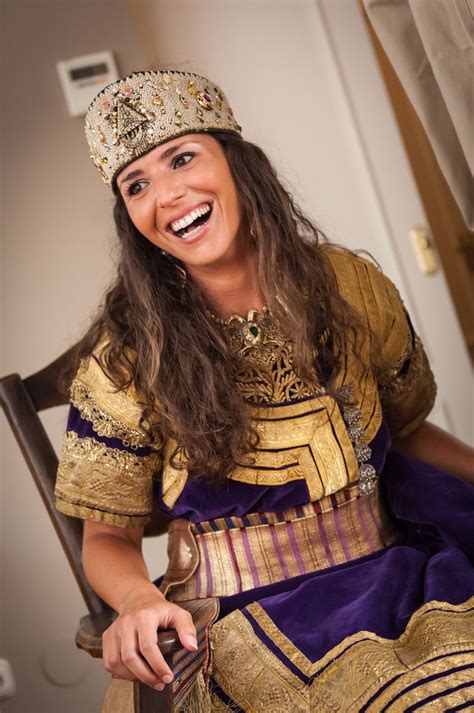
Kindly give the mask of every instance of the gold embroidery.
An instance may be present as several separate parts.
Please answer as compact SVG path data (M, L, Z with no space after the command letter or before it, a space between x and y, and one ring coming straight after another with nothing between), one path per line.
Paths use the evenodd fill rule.
M308 415L315 411L322 413L325 418L328 418L324 413L325 407L325 403L329 404L334 402L327 396L321 396L294 403L274 405L258 406L248 405L253 418L257 420L282 422Z
M228 705L223 702L211 691L210 695L211 701L210 708L206 709L200 710L199 713L231 713L232 709Z
M260 439L258 448L254 454L254 463L245 466L239 465L229 474L232 480L252 484L275 486L302 479L306 480L310 501L317 500L358 480L358 465L340 409L330 396L320 396L295 404L264 407L250 407ZM166 445L163 469L163 500L168 507L172 508L185 487L188 475L186 469L180 470L172 467L169 459L177 444L171 438ZM380 405L370 423L368 438L373 437L381 421Z
M212 676L220 687L248 713L260 713L267 711L286 713L290 710L305 713L309 710L309 687L279 661L277 657L265 647L255 635L251 625L241 612L237 611L228 615L216 623L211 630L211 645L213 649L213 661ZM267 706L269 698L273 705Z
M293 366L293 345L282 333L268 311L265 311L259 320L253 319L247 323L243 318L234 317L226 322L221 322L229 340L232 350L239 358L239 366L236 370L235 377L236 386L246 400L251 403L279 403L316 395L322 392L321 386L317 384L316 373L312 384L307 384L298 376ZM249 333L252 329L256 330L256 337Z
M256 467L252 467L244 468L238 467L233 470L230 476L232 480L249 484L258 485L267 485L276 486L285 484L297 480L305 479L305 471L298 465L284 469L281 471L277 469L260 470Z
M260 440L258 448L254 454L254 463L245 466L239 465L229 474L232 480L252 484L275 486L302 479L306 480L310 501L319 499L357 481L358 477L358 464L339 408L330 396L320 396L300 403L265 407L251 407ZM163 500L168 507L172 508L185 487L188 475L187 470L174 469L170 462L170 457L176 446L175 440L169 439L165 448L163 471ZM371 431L380 423L380 408L371 422Z
M91 391L80 379L75 378L72 383L70 391L70 398L71 402L79 411L82 418L91 422L95 431L99 436L103 436L111 438L119 438L126 445L130 445L136 447L147 445L149 440L146 434L122 423L119 419L113 417L97 404Z
M132 385L124 390L117 390L109 378L102 369L96 355L92 355L82 363L75 380L73 394L77 408L90 420L103 432L98 435L122 438L134 446L150 445L150 439L140 425L144 407L140 402L137 392ZM100 347L95 351L100 352ZM115 426L118 430L114 431Z
M260 439L258 450L254 453L255 462L251 465L237 468L230 474L232 479L247 483L265 485L277 485L304 478L307 483L310 500L316 500L328 494L335 492L358 478L358 466L339 407L330 396L322 396L296 404L282 405L278 407L263 407L253 410L253 415L257 417L256 426ZM281 469L286 462L290 467Z
M62 455L59 465L55 491L58 508L67 514L127 526L147 523L153 505L152 492L152 482L154 474L159 471L161 458L158 454L142 456L111 448L90 438L80 438L75 432L68 432L65 436Z
M341 294L355 308L370 327L374 338L370 348L370 359L380 382L383 407L392 434L403 437L415 430L426 418L433 407L436 395L436 384L420 339L416 336L414 349L412 343L412 333L404 305L397 288L375 265L359 256L355 257L332 247L327 247L327 255L333 266ZM371 383L368 395L366 379L370 382L375 378L371 375L362 379L357 390L363 395L362 413L369 417L374 400ZM376 433L365 426L366 435L369 440ZM357 365L350 354L350 373ZM399 372L407 364L407 374ZM344 380L350 382L350 378L343 375ZM381 406L376 404L379 411Z
M273 623L258 604L251 604L248 609L275 644L307 677L315 677L307 686L264 646L241 611L233 612L214 625L210 636L214 646L214 677L221 688L246 711L281 710L268 707L267 690L272 690L277 701L285 701L289 710L328 712L359 710L367 704L367 712L376 713L384 709L400 713L434 692L442 692L472 680L472 671L453 670L465 664L472 663L472 649L474 645L474 596L462 605L454 605L433 601L424 605L412 616L404 633L396 640L385 639L371 632L360 632L345 639L317 662L311 663ZM455 703L469 700L468 688L460 688L443 698L443 702ZM433 683L428 677L444 671L446 675Z

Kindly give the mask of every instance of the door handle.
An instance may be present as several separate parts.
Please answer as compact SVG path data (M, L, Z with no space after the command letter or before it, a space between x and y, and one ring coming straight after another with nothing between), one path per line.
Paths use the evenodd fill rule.
M422 226L414 226L409 232L410 239L412 244L420 271L424 274L429 275L436 273L438 268L435 249L432 238L427 228Z

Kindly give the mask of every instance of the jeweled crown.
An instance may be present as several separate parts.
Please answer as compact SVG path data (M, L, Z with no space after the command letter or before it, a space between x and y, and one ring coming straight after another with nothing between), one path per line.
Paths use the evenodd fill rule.
M85 121L85 131L92 159L106 184L112 185L115 177L127 164L163 142L187 133L220 130L240 134L241 130L235 119L231 108L222 90L209 80L196 74L171 70L135 72L105 87L90 104Z

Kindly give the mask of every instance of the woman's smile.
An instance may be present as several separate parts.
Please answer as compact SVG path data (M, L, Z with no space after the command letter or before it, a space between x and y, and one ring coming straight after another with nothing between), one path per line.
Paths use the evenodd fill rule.
M189 243L190 241L200 239L209 225L212 213L213 204L209 202L205 202L197 207L185 212L184 216L176 218L169 223L168 231L174 236Z

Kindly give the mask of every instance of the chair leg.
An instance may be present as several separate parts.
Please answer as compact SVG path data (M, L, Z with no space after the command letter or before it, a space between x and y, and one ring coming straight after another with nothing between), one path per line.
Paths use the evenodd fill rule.
M157 691L142 683L135 682L134 685L134 709L135 713L173 713L173 683L166 685L162 691ZM173 671L173 654L164 657L169 667Z
M173 713L173 688L172 684L167 684L162 691L157 691L142 683L134 683L134 703L135 713Z

